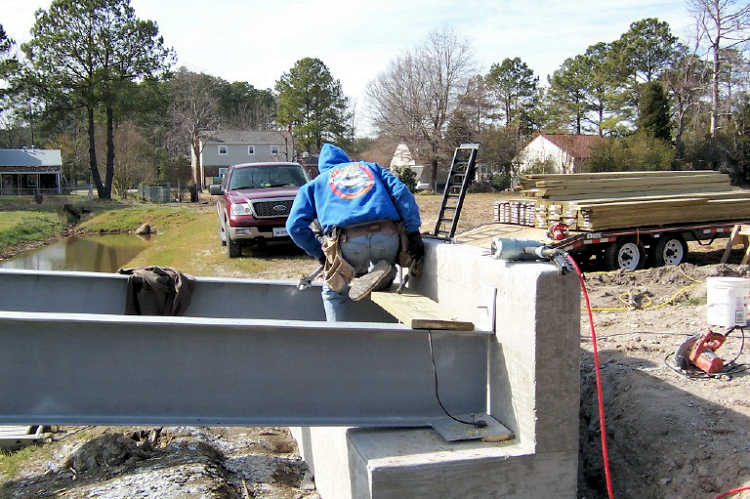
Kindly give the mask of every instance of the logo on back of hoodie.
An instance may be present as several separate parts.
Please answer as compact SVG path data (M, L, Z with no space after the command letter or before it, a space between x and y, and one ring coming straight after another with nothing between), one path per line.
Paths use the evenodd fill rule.
M329 186L333 193L338 196L347 199L354 199L360 197L369 191L375 183L372 171L364 165L359 163L354 163L335 170L330 173L329 178Z

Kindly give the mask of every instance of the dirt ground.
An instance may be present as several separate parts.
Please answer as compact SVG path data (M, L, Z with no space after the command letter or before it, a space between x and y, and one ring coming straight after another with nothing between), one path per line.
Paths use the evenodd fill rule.
M34 457L23 462L15 478L0 485L0 498L33 498L44 497L77 498L89 497L110 498L244 498L319 499L309 470L300 456L287 428L208 428L186 427L153 428L133 427L63 427L51 434L51 438Z
M750 277L748 266L686 263L676 268L656 268L631 273L615 272L592 273L586 277L593 307L625 309L594 311L600 357L609 459L615 496L633 498L710 498L728 490L750 485L750 370L743 371L750 363L750 328L742 352L736 361L738 373L712 378L689 378L671 369L665 360L688 337L707 330L705 278L711 276ZM590 326L587 317L581 314L581 400L579 480L579 497L596 498L605 496ZM743 346L742 331L735 330L717 353L726 360L733 360ZM745 492L734 497L750 497L750 492ZM663 301L671 298L671 304L660 306Z
M690 242L689 262L678 267L648 269L634 272L588 272L585 280L591 296L600 354L609 457L615 497L623 498L712 498L724 491L750 485L750 370L708 379L686 377L665 365L665 359L687 337L706 330L706 276L750 276L750 266L718 265L726 240L722 239L705 248ZM20 466L17 477L0 485L0 497L103 497L107 498L218 497L318 498L312 478L286 428L64 428ZM579 476L579 498L606 498L589 321L581 310L581 398ZM462 217L462 230L492 220L493 195L470 195ZM260 275L251 277L295 279L300 275L299 263L312 270L314 261L294 260L295 268L290 268L289 259L280 258ZM429 230L440 202L438 196L417 196L423 212L423 230ZM728 360L736 356L742 347L740 331L734 331L718 354ZM750 327L743 350L736 363L750 365ZM729 262L739 262L741 250L737 246ZM732 497L750 498L749 491Z

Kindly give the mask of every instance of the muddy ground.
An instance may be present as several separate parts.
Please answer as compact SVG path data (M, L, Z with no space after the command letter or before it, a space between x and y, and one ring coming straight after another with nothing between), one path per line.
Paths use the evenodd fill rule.
M58 497L63 498L240 498L319 499L310 472L300 456L287 428L208 428L186 427L153 428L135 427L64 427L51 434L51 442L42 445L44 450L22 464L15 478L0 485L0 498Z
M687 336L707 330L705 277L718 275L750 277L750 266L718 265L726 240L719 240L707 247L692 245L688 262L676 268L656 268L633 272L588 272L585 279L591 295L600 354L610 465L615 496L622 498L711 498L726 490L750 485L750 370L708 379L686 377L665 365L665 360ZM50 436L52 441L41 446L31 459L22 462L15 478L0 484L0 498L50 497L153 498L173 497L288 498L317 498L313 479L287 429L282 428L112 427L65 427ZM579 478L579 498L606 498L602 464L590 328L585 312L581 314L581 400ZM735 330L718 353L729 360L741 350L741 335ZM263 272L262 278L295 278L299 272L281 266ZM750 328L744 349L736 364L750 364ZM738 262L742 254L738 246L729 262ZM733 497L750 498L748 491Z

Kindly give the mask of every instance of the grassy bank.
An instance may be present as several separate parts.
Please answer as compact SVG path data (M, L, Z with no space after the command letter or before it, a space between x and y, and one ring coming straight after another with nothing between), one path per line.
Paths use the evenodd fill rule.
M1 196L0 201L0 255L7 257L29 248L42 244L64 233L75 221L75 217L62 207L67 205L82 213L82 222L74 229L89 232L132 232L142 223L146 222L155 227L167 227L171 225L171 220L183 218L183 210L162 206L138 204L131 202L90 200L77 196L62 196L46 197L41 204L36 204L30 196Z
M166 231L180 226L195 219L200 212L198 208L190 205L162 205L140 204L129 204L95 212L78 225L78 229L87 232L119 232L123 233L132 232L145 223L149 224L157 233Z
M81 207L84 203L84 199L74 196L64 196L46 197L41 204L36 204L31 196L0 196L0 255L6 255L14 253L30 244L48 240L63 232L67 225L67 218L62 209L63 205L68 204Z
M15 210L0 212L0 250L33 241L46 240L62 232L65 226L64 222L56 213L23 211Z

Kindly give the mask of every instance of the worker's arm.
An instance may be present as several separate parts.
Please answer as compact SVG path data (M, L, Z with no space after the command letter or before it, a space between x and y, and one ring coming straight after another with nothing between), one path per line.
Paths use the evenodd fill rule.
M316 212L313 197L313 185L309 183L299 189L296 196L289 216L286 223L286 229L293 241L309 255L319 260L323 257L323 254L320 243L311 229L310 225L316 217Z
M417 204L414 196L403 182L394 175L377 165L372 164L372 170L378 174L391 195L394 205L400 216L407 233L418 232L421 225L421 221Z

